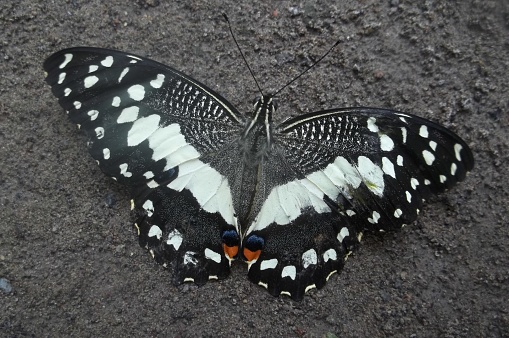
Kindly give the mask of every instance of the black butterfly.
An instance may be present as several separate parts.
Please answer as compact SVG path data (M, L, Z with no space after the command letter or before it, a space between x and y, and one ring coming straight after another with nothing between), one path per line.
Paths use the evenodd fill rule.
M272 122L275 107L270 95L256 101L251 116L243 116L225 99L203 84L167 66L139 56L112 50L93 48L71 48L52 54L44 64L48 83L73 122L78 124L89 138L88 147L103 172L131 188L140 244L148 249L156 261L173 269L176 283L188 281L203 284L211 279L222 279L228 276L232 260L240 258L248 262L248 277L274 295L285 294L299 301L309 289L323 287L330 275L339 270L365 230L380 231L396 229L415 220L425 198L450 188L473 168L474 160L468 145L451 131L428 120L392 110L372 108L339 108L302 115L274 126Z

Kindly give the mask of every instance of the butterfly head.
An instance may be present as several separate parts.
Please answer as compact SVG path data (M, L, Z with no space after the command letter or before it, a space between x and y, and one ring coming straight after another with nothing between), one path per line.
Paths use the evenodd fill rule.
M277 104L273 98L269 95L265 95L256 98L253 103L254 107L253 114L252 118L257 122L263 124L270 124L272 121L272 116L274 112L275 112L277 108Z
M276 105L272 97L273 96L263 95L262 97L258 98L254 101L254 109L251 118L247 121L246 128L244 132L244 139L247 139L253 136L253 139L257 139L261 135L267 139L266 145L268 145L267 149L270 148L271 141L272 135L272 116L276 109Z

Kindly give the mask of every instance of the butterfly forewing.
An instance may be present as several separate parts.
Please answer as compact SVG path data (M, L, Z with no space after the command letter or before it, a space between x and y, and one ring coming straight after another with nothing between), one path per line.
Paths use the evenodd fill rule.
M77 123L89 138L89 150L103 171L118 181L131 187L138 216L137 223L141 244L149 249L158 262L176 264L176 281L193 280L200 284L208 279L225 277L229 270L229 260L224 256L221 235L225 230L236 234L237 224L227 177L209 164L213 161L222 161L216 158L223 147L236 142L242 128L241 117L227 101L202 84L169 67L141 57L116 51L93 48L72 48L55 53L44 64L48 83L73 122Z
M473 168L473 157L466 143L449 130L428 120L392 110L367 108L353 108L351 109L338 109L310 114L289 120L280 125L278 138L287 152L289 161L298 161L293 165L305 168L303 174L308 178L333 201L339 199L339 205L348 214L368 213L362 221L359 230L363 230L362 223L366 228L391 229L413 221L422 205L422 201L432 193L439 193L465 178L466 173Z

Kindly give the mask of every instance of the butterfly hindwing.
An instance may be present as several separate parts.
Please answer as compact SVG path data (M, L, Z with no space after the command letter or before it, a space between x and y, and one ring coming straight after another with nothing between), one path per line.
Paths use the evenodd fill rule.
M192 281L199 285L203 284L210 279L222 279L228 276L230 263L223 253L223 247L221 235L224 231L236 231L235 227L226 223L219 213L211 213L204 211L188 190L178 192L165 186L160 186L143 199L143 204L136 205L138 212L136 224L138 228L140 245L148 249L156 261L175 270L174 279L177 284L187 281Z
M67 49L53 54L43 65L48 74L46 80L73 122L77 123L89 138L88 147L103 172L132 188L134 204L139 215L137 222L141 244L150 250L156 260L165 265L174 265L176 269L176 281L192 280L201 284L210 278L223 278L229 273L229 260L225 256L221 241L222 233L227 232L234 248L237 224L228 179L209 164L216 160L215 153L225 145L235 141L242 127L238 112L223 98L202 84L167 66L138 56L111 50L84 47Z

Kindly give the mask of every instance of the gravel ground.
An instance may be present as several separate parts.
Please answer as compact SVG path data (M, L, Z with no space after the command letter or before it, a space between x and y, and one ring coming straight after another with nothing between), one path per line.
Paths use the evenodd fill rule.
M4 1L0 5L0 55L0 336L5 337L173 337L232 336L377 337L509 337L508 180L509 4L506 0L439 1L375 0L352 1L248 2L205 0L190 1L122 0ZM243 112L249 111L257 90L230 37L221 13L228 12L240 44L265 91L277 89L340 39L339 47L311 72L280 94L278 121L292 114L337 107L361 105L392 108L426 117L451 128L467 141L475 154L476 167L466 180L450 191L429 200L418 221L396 233L366 236L362 246L348 261L344 270L321 290L311 292L302 302L273 297L247 280L245 264L235 263L230 279L198 287L191 285L171 286L168 272L159 266L140 248L130 219L128 192L101 173L86 151L85 139L71 124L45 84L42 61L55 50L80 45L120 49L153 58L193 76L224 95Z

